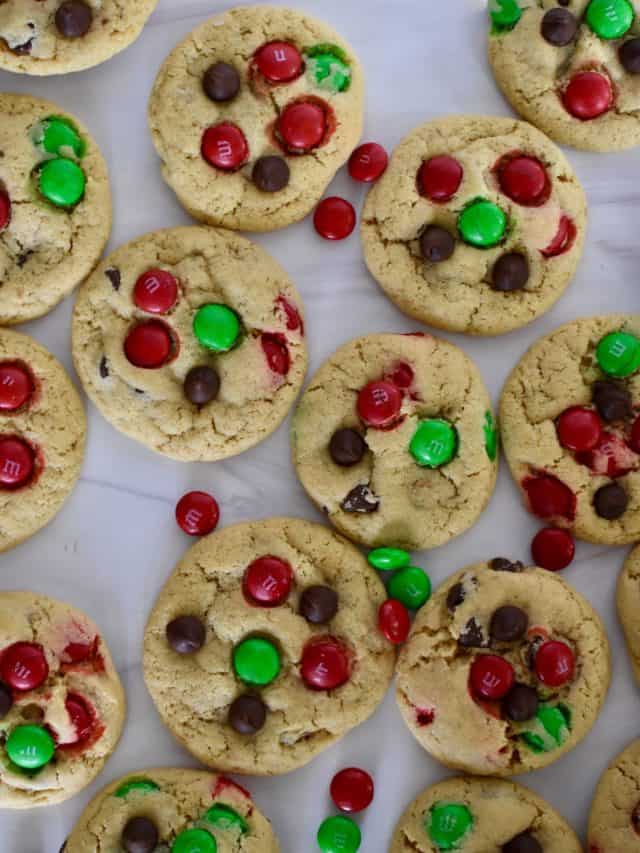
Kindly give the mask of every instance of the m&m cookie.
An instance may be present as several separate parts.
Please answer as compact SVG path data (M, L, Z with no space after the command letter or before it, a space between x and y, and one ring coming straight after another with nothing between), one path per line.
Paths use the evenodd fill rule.
M638 23L639 3L635 0L543 0L489 0L489 57L497 83L516 111L560 143L587 150L608 151L628 148L640 144L640 43Z
M86 432L86 417L80 397L61 364L42 346L26 335L7 330L0 330L0 513L2 520L0 527L0 552L12 548L35 533L54 518L73 489L79 476L83 458Z
M224 459L250 448L271 434L285 417L302 384L307 362L302 306L298 294L283 269L260 247L231 232L200 227L186 227L150 233L124 246L101 263L79 292L73 319L73 354L77 372L90 398L117 429L159 453L183 461Z
M0 95L0 271L2 297L0 304L0 325L25 322L47 313L75 288L93 269L101 256L111 230L111 198L106 164L96 144L80 122L51 103L30 96L4 93ZM0 3L0 19L7 6ZM31 3L36 9L43 3Z
M269 6L256 6L228 10L199 26L169 55L158 74L149 104L149 120L154 143L162 164L162 175L191 216L211 224L253 231L270 231L303 219L315 206L336 172L347 160L360 139L363 119L363 72L353 49L327 25L292 9Z
M51 75L78 71L98 65L121 51L137 39L145 23L156 6L157 0L63 0L28 0L5 0L0 6L0 69L34 75Z
M322 526L295 519L276 519L233 525L202 540L189 550L162 590L154 606L145 631L143 664L146 683L162 718L175 737L202 763L229 772L263 775L281 774L302 766L370 716L382 700L392 676L396 652L377 627L377 611L386 597L383 583L356 548Z
M599 780L591 807L588 828L588 853L640 853L640 740L635 740L614 759Z
M505 453L513 476L519 486L529 511L541 519L572 531L579 538L602 544L629 544L640 539L640 315L608 315L571 321L535 343L517 364L505 385L500 405L501 429Z
M497 557L487 563L477 563L450 576L418 614L398 662L397 699L404 721L421 746L448 767L475 774L505 776L527 772L549 765L578 744L588 734L601 709L610 681L609 647L601 620L588 602L555 573Z
M630 659L636 679L640 684L640 618L638 618L638 612L640 601L640 546L636 546L628 555L618 578L616 598L618 617L623 629ZM640 829L640 815L638 822Z
M389 853L437 853L449 850L459 850L465 853L549 853L581 853L582 847L576 835L566 822L546 801L524 786L503 780L460 777L446 780L431 786L420 794L408 807L396 826Z
M297 406L292 425L292 451L297 473L308 494L340 531L353 540L373 547L389 545L418 550L442 545L474 524L493 493L497 471L498 437L489 397L478 369L460 349L444 340L423 335L377 334L356 339L338 349L315 374Z
M116 746L123 726L125 711L124 693L108 649L95 624L84 614L70 605L32 592L1 592L0 597L0 807L18 809L59 803L77 793L93 781Z
M530 125L512 119L476 116L454 116L426 123L409 134L394 151L388 169L369 194L364 208L361 233L365 260L372 275L395 304L407 314L433 327L476 335L496 335L524 326L548 310L562 294L575 272L582 253L586 226L586 197L570 165L560 150L546 137Z
M163 768L143 770L118 779L101 790L90 802L76 823L63 848L64 853L100 853L104 851L130 851L134 853L153 853L170 850L174 853L225 853L235 851L250 853L279 853L280 847L269 821L257 808L247 790L226 777L200 770Z

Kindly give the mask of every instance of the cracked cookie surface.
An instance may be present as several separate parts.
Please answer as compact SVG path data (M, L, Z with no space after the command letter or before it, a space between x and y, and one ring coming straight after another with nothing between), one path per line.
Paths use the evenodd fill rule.
M117 744L123 726L125 711L125 696L109 651L96 626L85 614L68 604L31 592L2 592L0 596L0 690L12 696L8 712L0 719L0 807L22 809L62 802L87 786L98 774ZM44 727L54 741L55 751L51 760L39 770L23 771L9 760L7 748L12 732L24 725Z
M162 718L176 738L202 763L230 772L275 775L301 767L372 714L385 694L394 670L395 651L377 630L377 610L386 597L382 583L356 548L324 527L295 519L274 519L235 525L205 538L188 551L160 593L146 626L143 657L145 680ZM264 638L278 651L280 672L267 686L252 688L234 672L235 653L246 638ZM325 639L346 652L346 681L330 690L309 687L309 654ZM288 567L289 581L283 596L273 604L259 603L247 595L249 568L264 556ZM195 616L204 629L199 650L179 655L168 641L167 626L183 616ZM262 725L240 733L231 709L238 699L248 696L263 707ZM318 621L318 606L309 610L305 605L312 590L322 586L335 603ZM330 668L336 657L330 654L323 658ZM262 591L273 588L267 577Z
M122 777L108 785L93 798L77 821L64 849L64 853L92 853L121 849L121 837L128 822L140 817L152 822L158 831L158 843L153 849L159 853L168 852L170 844L180 833L192 828L203 829L215 838L218 853L279 853L280 848L270 823L257 808L246 790L223 776L198 770L162 768L146 769Z
M637 830L640 825L640 740L634 741L614 759L599 780L591 807L588 828L589 853L638 853L640 849L640 835Z
M522 847L522 851L540 849L547 853L581 853L582 848L576 835L566 822L546 801L524 786L503 780L464 777L445 780L428 788L413 801L399 820L388 853L436 853L444 848L433 842L429 836L433 809L446 804L460 806L468 810L471 820L469 827L454 848L464 853L501 853L507 843L525 834L538 842L539 847Z
M0 93L0 153L0 279L2 283L2 300L0 304L0 323L5 325L19 323L39 317L51 310L93 270L105 247L111 228L111 198L106 164L95 142L81 123L52 103L29 96ZM37 143L36 135L43 122L51 117L61 117L76 129L86 148L78 162L86 178L84 194L73 208L56 207L39 193L36 176L37 169L55 157ZM0 4L0 14L6 6Z
M266 5L228 10L201 25L169 55L159 73L149 102L149 121L155 146L162 163L162 175L192 217L212 224L253 231L270 231L298 221L312 209L339 168L343 165L360 138L363 119L364 82L361 66L351 47L326 24L290 9ZM309 148L292 149L283 143L280 120L288 106L307 102L323 110L325 131ZM228 170L211 166L200 153L205 130L230 124L240 131L231 138L244 152ZM272 83L257 70L256 57L260 48L278 42L290 46L303 62L284 80ZM203 76L212 65L220 63L230 66L237 77L238 93L226 100L212 101L203 90ZM287 184L271 192L259 188L253 170L260 157L282 157L290 173ZM349 79L340 76L333 86L336 65ZM309 55L319 48L328 48L319 58ZM300 129L292 126L294 137L298 138Z
M308 494L340 531L355 541L372 546L391 545L418 550L443 544L473 525L488 502L495 486L497 463L495 426L488 394L477 368L460 349L441 339L423 335L381 334L359 338L338 349L314 375L298 404L292 423L292 451L297 473ZM432 420L445 422L455 444L452 459L434 468L419 464L409 450L421 423ZM374 397L385 393L395 407L388 422L372 426L361 409L363 396ZM344 431L360 444L360 452L345 464L336 464L331 448L335 437Z
M36 2L21 0L4 0L0 5L0 67L10 71L36 75L62 74L90 68L114 56L137 39L146 21L156 6L157 0L86 0L81 4L69 4L59 0L40 0ZM77 7L64 15L64 7L70 5ZM83 7L78 15L78 5ZM60 22L62 29L57 25L56 20ZM60 20L61 14L66 21Z
M230 457L260 442L279 426L293 403L304 378L307 360L300 298L284 270L260 247L231 232L201 227L185 227L150 233L124 246L104 260L80 290L73 316L72 346L75 365L86 392L105 417L119 430L157 452L183 461L214 460ZM217 352L201 344L194 331L194 320L203 305L226 305L227 316L236 315L241 329L231 349ZM155 367L144 367L132 362L124 347L132 330L145 325L167 339L166 359ZM140 277L151 273L146 298L152 297L162 278L172 281L175 289L173 303L161 314L138 308L136 287ZM216 372L219 383L218 395L199 405L186 396L184 385L188 373L197 366Z
M553 143L531 125L511 119L476 116L455 116L428 122L410 133L394 151L387 171L366 198L361 229L364 257L370 272L391 299L404 313L437 328L477 335L496 335L521 327L547 311L562 294L575 272L583 249L587 218L585 194L565 156ZM463 237L462 213L480 199L490 202L494 213L506 216L505 232L490 246L471 245ZM506 170L515 161L534 170L534 179L541 183L522 196L507 183ZM444 252L441 243L424 245L424 240L437 233L450 244ZM515 263L519 274L505 270L503 265ZM449 175L432 173L447 166Z
M578 744L594 724L605 698L610 680L609 648L603 626L590 604L554 573L501 559L466 567L449 578L419 612L406 645L402 648L397 667L397 702L407 726L423 748L448 767L471 773L501 776L523 773L549 765ZM491 692L492 677L486 683L495 700L478 695L474 675L476 661L495 663L497 657L511 673L510 687L502 696ZM542 670L547 654L561 643L574 662L554 684ZM498 630L506 609L520 611L521 629L508 640Z
M630 552L625 561L618 579L616 600L618 616L624 632L627 648L637 682L640 682L640 620L638 616L638 605L640 601L640 547L636 547Z

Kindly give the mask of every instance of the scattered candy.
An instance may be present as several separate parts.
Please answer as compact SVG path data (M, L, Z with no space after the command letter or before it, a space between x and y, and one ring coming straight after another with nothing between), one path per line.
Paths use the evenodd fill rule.
M220 515L218 503L210 494L202 491L192 491L187 493L181 498L176 506L175 514L177 523L186 534L193 536L205 536L216 528Z
M221 830L226 831L230 830L240 834L246 834L249 829L247 821L236 811L228 805L221 803L216 803L206 811L203 817L204 821Z
M328 636L314 638L307 643L303 651L300 667L301 676L307 687L313 690L332 690L347 682L351 674L351 655L345 646L335 638Z
M286 342L282 336L278 334L263 333L260 340L262 349L267 361L270 370L279 375L286 375L290 367L290 358Z
M518 204L525 206L538 206L547 200L550 190L550 182L545 168L539 160L532 157L522 155L514 157L508 156L504 164L498 167L498 177L502 192Z
M252 175L252 179L254 184L260 191L270 193L278 192L283 189L289 184L290 178L290 168L286 161L283 157L275 155L269 155L258 158L253 166Z
M351 819L344 816L334 816L326 819L321 825L317 834L317 842L322 853L357 853L361 843L361 832L358 826Z
M56 27L61 35L66 38L73 39L82 37L87 34L91 27L93 19L93 11L91 7L81 0L66 0L57 9L54 19Z
M35 456L31 447L23 440L17 437L6 437L0 437L0 490L15 490L25 485L32 479L35 468Z
M210 165L223 171L237 171L249 158L249 147L245 136L238 126L229 122L223 122L206 129L203 135L201 145L201 152L204 159Z
M55 752L55 744L52 737L44 727L29 724L16 726L7 737L5 748L9 759L20 768L28 770L37 770L50 762Z
M429 837L439 850L450 850L458 848L463 838L472 829L474 821L473 815L466 805L455 803L435 803L425 818L425 827Z
M348 58L345 52L337 45L321 44L313 47L306 52L308 73L319 87L332 92L342 92L348 90L351 80L351 71L348 64Z
M236 344L240 335L241 327L238 316L233 310L222 304L214 304L210 303L200 307L195 315L193 323L194 334L201 345L215 352L227 352Z
M555 7L548 10L544 15L541 26L541 33L543 38L550 44L556 47L561 47L570 44L576 36L578 31L578 21L574 14L567 9Z
M382 547L373 550L368 553L367 558L370 565L380 571L395 571L407 567L410 563L410 557L409 553L399 548Z
M370 805L374 797L374 785L372 777L365 771L359 768L351 767L338 772L333 778L330 787L330 795L335 805L341 812L350 813L356 813L364 810Z
M559 571L567 567L573 560L575 553L575 543L570 533L563 529L550 527L540 530L535 536L531 545L531 552L534 563L542 568L552 571Z
M614 99L612 86L609 78L596 71L584 71L574 75L565 90L563 96L563 103L568 112L575 117L585 121L594 119L605 113L612 107Z
M497 456L499 439L498 429L492 414L490 411L486 411L483 427L485 439L485 448L488 458L494 462Z
M602 433L602 424L597 413L590 409L584 407L574 406L564 411L560 416L557 422L556 427L559 441L562 446L573 451L587 451L597 446Z
M423 257L428 261L435 263L439 263L449 259L453 254L455 250L455 239L449 231L439 226L430 225L423 232L420 237L420 249Z
M613 40L622 37L630 28L634 19L634 9L629 0L590 0L586 13L586 22L593 32L601 38L607 40Z
M281 666L279 653L274 643L259 637L251 637L244 640L236 646L233 652L233 665L237 676L248 685L265 686L273 681L278 676Z
M144 793L142 794L151 793L160 790L159 786L152 780L144 778L132 779L127 781L117 788L113 795L119 798L126 798L130 792Z
M72 208L83 198L86 185L86 178L83 171L73 160L57 158L45 162L38 171L38 186L42 195L55 206L63 208Z
M576 496L565 484L553 475L541 474L535 476L531 476L524 479L522 486L528 498L530 509L533 514L544 519L563 518L571 521L575 518L576 506Z
M490 248L496 245L504 238L507 227L507 218L501 208L486 199L478 198L465 207L458 219L458 229L463 240L467 243L478 248Z
M431 594L431 583L427 574L421 568L409 566L398 571L390 580L388 586L388 593L390 598L398 600L406 607L413 610L418 609L428 600Z
M319 103L308 101L297 101L285 107L280 114L276 127L277 133L285 148L292 153L305 153L318 147L323 141L327 132L327 118L325 110Z
M196 366L190 370L185 378L183 389L187 399L194 404L200 406L206 405L217 397L220 389L220 378L217 372L212 368L208 366Z
M427 419L419 423L410 442L409 450L416 463L422 467L437 468L447 464L453 459L456 454L458 445L458 438L456 429L448 422L442 419Z
M252 735L259 731L264 725L266 720L267 708L263 701L257 696L246 694L235 699L229 708L228 717L229 724L237 733L245 735Z
M440 155L423 162L418 173L417 181L419 192L433 202L442 203L449 201L455 195L459 188L463 177L463 169L458 161L448 155Z
M251 603L265 607L275 607L284 604L290 593L293 581L293 573L291 567L286 561L274 556L265 556L256 559L246 568L243 579L243 591L245 596Z
M18 410L29 401L34 391L34 384L31 376L27 369L18 363L13 362L0 363L0 411L11 412Z
M536 652L534 664L537 677L548 687L560 687L572 680L574 672L575 662L573 651L562 641L549 641L542 644Z
M619 53L619 58L622 65L627 72L631 74L640 74L640 38L634 38L627 41L620 46Z
M402 393L395 384L385 380L369 382L358 394L357 407L358 412L363 421L370 426L377 428L384 428L392 426L399 419L402 403Z
M145 817L133 817L125 825L121 835L121 842L124 849L128 853L152 853L155 849L159 839L158 831L156 825L149 819Z
M217 853L217 843L215 838L208 832L201 828L190 828L178 834L175 839L171 847L171 853Z
M339 602L337 593L329 587L322 585L315 585L306 588L301 595L299 609L301 615L311 624L325 624L333 619L338 610Z
M350 467L359 463L362 459L367 449L366 443L363 437L357 430L349 428L343 428L334 432L330 440L329 447L329 452L333 462L342 467Z
M7 191L3 189L0 189L0 231L5 229L9 225L11 218L11 203L9 195Z
M352 179L360 182L369 183L377 181L386 170L388 163L388 155L385 149L377 143L370 142L361 145L353 151L348 162L348 170Z
M396 599L389 599L381 604L378 614L378 627L385 638L394 645L398 645L405 642L410 630L411 624L408 610L402 602Z
M0 657L0 677L5 684L17 691L29 691L35 689L46 681L49 671L48 665L42 646L33 643L23 642L17 642L4 649Z
M125 340L124 346L126 357L132 365L145 369L156 369L162 366L170 359L173 349L172 336L167 326L162 321L153 320L140 323L130 330Z
M353 232L356 222L356 214L353 205L345 199L336 196L323 199L318 205L314 214L314 225L317 233L325 239L334 241L345 239Z
M241 83L239 74L233 66L227 63L221 62L217 62L209 67L203 76L202 84L204 92L211 101L216 102L226 102L235 98L240 90Z
M303 61L302 56L296 47L288 42L280 41L273 41L264 45L256 52L254 60L258 70L266 80L272 83L283 83L292 81L301 75L303 71Z
M624 378L634 373L640 366L640 339L630 332L619 331L608 334L599 341L596 350L596 360L602 371L617 378Z
M145 312L157 314L164 314L174 307L178 297L178 284L175 278L170 272L159 269L150 269L141 275L137 280L134 288L133 297L135 305Z
M629 500L627 493L621 485L617 483L612 483L601 487L597 490L594 496L593 501L594 508L598 516L607 520L615 520L621 517L625 512L627 508Z
M491 654L483 654L476 657L471 666L470 673L470 684L475 694L479 697L486 700L498 700L506 696L514 685L515 675L513 667L505 658Z

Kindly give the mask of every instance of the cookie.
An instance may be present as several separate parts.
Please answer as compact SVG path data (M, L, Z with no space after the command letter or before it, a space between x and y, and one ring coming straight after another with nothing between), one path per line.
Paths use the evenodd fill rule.
M489 58L497 83L515 110L559 143L590 151L611 151L629 148L640 144L640 44L637 20L640 4L636 0L516 0L489 0L490 17Z
M5 0L0 6L0 67L9 71L37 75L61 74L78 71L98 65L123 50L138 38L146 21L156 6L157 0L40 0L36 3L23 0Z
M338 349L316 373L297 406L292 425L293 458L299 478L311 498L341 532L357 542L371 546L391 545L418 550L442 545L474 524L487 504L495 486L497 466L497 432L487 391L477 368L461 350L444 340L422 335L378 334L356 339Z
M63 848L64 853L97 853L114 850L157 851L194 851L226 853L279 853L280 848L270 823L255 806L248 791L224 776L197 770L161 768L143 771L123 777L108 785L93 798L79 818Z
M86 417L81 399L63 367L46 349L28 336L6 329L0 331L0 514L2 518L0 529L0 551L8 550L37 532L57 514L75 485L80 473L84 452L86 429Z
M85 614L68 604L31 592L0 592L0 774L0 808L23 809L60 803L89 785L99 773L118 742L125 717L125 696L109 651L96 626Z
M640 847L640 740L636 740L617 756L600 778L591 807L589 818L588 833L589 853L638 853Z
M486 563L475 564L453 574L420 611L398 661L397 700L405 722L422 747L448 767L475 774L505 776L527 772L549 765L577 745L588 734L604 702L610 679L609 647L602 623L590 604L556 574L498 558Z
M500 407L501 434L506 458L529 510L538 517L570 530L579 538L592 542L611 545L632 543L640 540L640 421L635 417L640 401L640 315L619 314L579 319L563 326L536 342L517 364L504 386Z
M463 853L581 853L582 847L574 832L564 820L546 801L524 786L503 780L462 777L445 780L429 787L410 804L398 823L388 853L437 853L442 850L459 850Z
M640 600L640 545L631 551L626 560L618 578L616 599L618 616L624 632L627 648L636 679L640 682L640 621L638 617L638 604ZM638 824L640 830L640 817Z
M3 298L0 303L0 324L5 325L24 322L41 316L51 310L93 270L103 251L111 231L111 198L106 164L94 140L78 120L51 103L28 95L0 94L0 229L0 278ZM9 4L0 4L0 17ZM42 3L30 3L36 10Z
M409 134L394 151L388 169L366 199L361 228L364 257L370 272L394 303L407 314L433 327L476 335L497 335L523 326L546 312L561 296L575 272L582 253L586 228L586 197L567 159L551 141L530 125L512 119L476 116L453 116L426 123Z
M233 9L218 15L198 27L168 56L156 79L149 105L149 120L154 144L162 163L162 175L187 211L198 220L235 229L269 231L286 226L307 216L359 140L362 131L364 87L362 68L352 48L327 25L295 10L267 5Z
M145 680L162 719L174 735L200 762L224 771L261 775L281 774L303 766L374 712L389 686L395 660L393 648L377 630L377 610L386 597L383 585L356 548L321 526L297 519L273 519L234 525L203 539L188 551L160 593L146 627L143 659Z
M301 300L285 272L262 248L231 232L200 227L185 227L150 233L118 249L100 265L79 292L73 316L72 345L75 366L87 394L115 428L161 454L183 461L216 460L230 457L259 443L276 429L288 413L301 386L307 363Z

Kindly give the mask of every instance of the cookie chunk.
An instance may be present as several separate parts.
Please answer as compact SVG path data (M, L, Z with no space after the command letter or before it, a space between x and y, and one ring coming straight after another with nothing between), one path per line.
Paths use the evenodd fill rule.
M124 693L109 652L95 624L83 613L68 604L31 592L2 592L0 596L0 769L0 807L18 809L60 803L89 785L98 774L117 744L123 725L125 710Z
M363 72L351 47L327 25L299 12L282 7L254 6L233 9L218 15L198 27L169 55L158 75L149 104L149 120L154 143L162 164L162 175L191 216L211 224L253 231L268 231L284 227L308 215L339 168L345 162L360 138L363 120Z
M32 75L51 75L78 71L98 65L123 50L136 40L158 0L40 0L36 2L21 0L4 0L0 7L0 68Z
M561 327L534 344L515 367L504 387L500 408L501 432L506 457L512 473L522 492L527 506L533 514L558 526L571 529L576 536L591 542L614 545L636 542L640 537L640 420L635 417L640 401L640 315L608 315L577 320Z
M143 662L146 682L162 719L176 737L200 762L226 771L260 775L282 774L302 766L371 715L383 697L391 679L395 658L393 648L377 630L377 612L386 596L383 585L356 548L323 527L297 519L274 519L231 526L202 540L188 551L162 590L149 619L145 633Z
M471 773L501 776L523 773L549 765L579 743L595 722L607 693L610 676L609 647L602 623L590 604L554 573L499 558L460 570L444 583L419 613L398 661L397 701L406 724L421 746L447 766Z
M488 502L495 484L497 465L497 433L488 395L477 368L461 350L446 341L423 335L381 334L356 339L337 350L313 377L295 412L292 429L293 460L305 490L339 530L353 540L371 546L392 545L419 550L442 545L474 524Z
M475 116L454 116L426 123L407 136L394 152L388 170L367 197L362 220L362 241L367 268L396 305L407 314L431 326L476 335L496 335L524 326L548 310L562 294L575 272L583 247L586 225L586 198L571 166L560 150L545 136L530 125L512 119Z
M255 445L272 433L286 416L303 382L307 361L301 300L283 269L262 248L231 232L200 227L183 227L148 234L118 249L100 265L79 292L73 319L72 346L75 365L86 392L105 417L119 430L159 453L183 461L225 459Z
M64 853L98 853L109 850L162 851L206 851L224 853L239 851L243 853L279 853L280 848L270 823L255 806L248 791L224 776L197 770L163 768L146 770L120 778L106 787L93 798L79 818L63 848Z
M640 682L640 620L638 616L638 605L640 601L640 545L631 551L626 560L618 579L617 588L617 606L618 616L624 632L627 647L636 679Z
M564 820L546 801L524 786L503 780L462 777L449 779L429 787L412 802L400 819L394 833L389 853L436 853L443 850L461 849L466 853L581 853L582 847L574 832Z
M614 759L600 779L593 800L589 817L588 833L589 853L639 853L640 849L640 740L636 740Z
M2 299L0 303L0 325L14 324L37 318L51 310L93 270L105 247L111 228L111 198L106 164L96 144L80 122L51 103L26 95L0 94L0 280L2 284ZM0 17L7 5L0 4ZM40 3L28 4L38 8Z
M2 519L0 530L0 552L12 548L45 526L58 512L75 485L80 473L84 452L86 429L86 417L81 399L61 364L42 346L28 336L7 330L0 330L0 512Z

